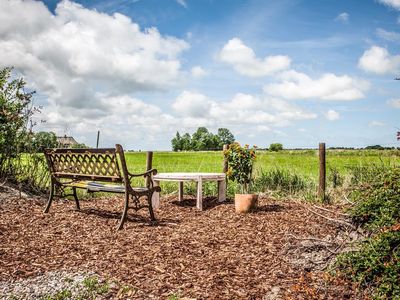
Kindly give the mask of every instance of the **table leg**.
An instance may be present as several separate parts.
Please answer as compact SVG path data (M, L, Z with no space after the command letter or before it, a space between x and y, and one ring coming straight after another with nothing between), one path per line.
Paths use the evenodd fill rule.
M158 209L159 208L159 204L160 194L159 192L154 192L152 196L152 206L154 209ZM154 180L154 186L159 186L159 181Z
M202 179L200 176L197 181L197 200L196 207L200 210L202 211L203 210L202 195Z
M226 201L226 180L221 180L223 181L218 181L218 202L221 202Z
M180 181L179 184L178 196L179 202L183 201L183 181Z

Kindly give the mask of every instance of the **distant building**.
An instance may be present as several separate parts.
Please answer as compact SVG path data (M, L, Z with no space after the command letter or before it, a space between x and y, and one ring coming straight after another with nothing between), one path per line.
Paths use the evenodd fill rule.
M61 137L57 137L57 141L59 149L60 148L71 148L76 145L78 144L76 140L71 136L65 136L67 135Z

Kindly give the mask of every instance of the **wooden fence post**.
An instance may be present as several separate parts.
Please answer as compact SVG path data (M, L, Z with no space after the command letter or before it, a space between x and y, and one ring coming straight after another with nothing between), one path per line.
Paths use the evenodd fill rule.
M152 151L148 151L146 155L146 171L147 171L152 169L152 165L153 153ZM146 181L145 183L147 188L149 186L150 182L148 177L146 177Z
M100 135L100 131L98 131L97 134L96 149L99 147L99 141Z
M223 164L223 173L226 173L228 169L228 164L226 159L224 155ZM229 145L225 144L223 146L223 152L227 150L228 150Z
M326 199L325 195L326 187L326 150L325 143L319 143L319 183L318 194L319 198L323 200L324 202Z

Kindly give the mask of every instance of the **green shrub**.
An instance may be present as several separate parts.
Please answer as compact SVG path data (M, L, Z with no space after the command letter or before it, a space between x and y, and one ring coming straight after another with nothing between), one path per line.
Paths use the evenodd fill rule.
M286 170L280 169L273 169L267 171L261 170L257 175L254 181L253 189L257 191L264 192L270 190L278 191L283 192L286 194L293 194L310 189L313 185L312 182L296 174L293 174Z
M378 229L385 226L389 226L395 224L400 218L400 167L395 167L375 176L376 181L363 187L353 195L356 203L356 205L349 211L355 223L363 226L371 230Z
M270 144L269 150L272 151L277 151L275 152L283 150L283 145L280 143L274 143Z
M400 167L393 167L382 173L375 173L375 180L365 185L355 192L354 198L356 202L355 206L350 210L353 221L370 232L371 236L363 241L356 250L345 253L339 256L336 263L336 267L341 275L358 283L360 288L368 287L373 289L373 297L377 299L400 299Z
M360 288L372 287L374 291L373 297L377 299L400 299L400 224L397 225L387 229L387 230L365 240L359 250L346 253L339 256L336 265L340 274L358 283Z

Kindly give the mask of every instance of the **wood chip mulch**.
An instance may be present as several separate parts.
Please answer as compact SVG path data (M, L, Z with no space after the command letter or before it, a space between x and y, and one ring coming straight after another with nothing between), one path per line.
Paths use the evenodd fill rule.
M337 236L340 230L337 226L305 209L304 204L288 201L277 202L267 198L260 198L258 211L249 214L239 215L234 212L234 206L231 202L220 204L213 197L205 200L205 210L201 212L195 208L195 199L186 199L179 204L176 196L162 197L160 210L156 212L157 222L151 225L146 209L137 213L131 211L123 230L115 231L124 204L121 198L111 196L81 201L81 211L74 211L74 201L58 200L54 202L48 215L42 212L47 199L37 198L0 197L0 281L12 278L25 278L60 269L87 270L118 281L133 288L130 298L145 298L166 299L173 294L182 297L201 299L274 299L284 298L309 299L313 298L330 299L351 298L355 295L349 283L324 280L324 273L315 271L315 266L303 260L308 251L297 252L299 240L290 237L312 237L321 239ZM310 249L310 255L315 255Z

